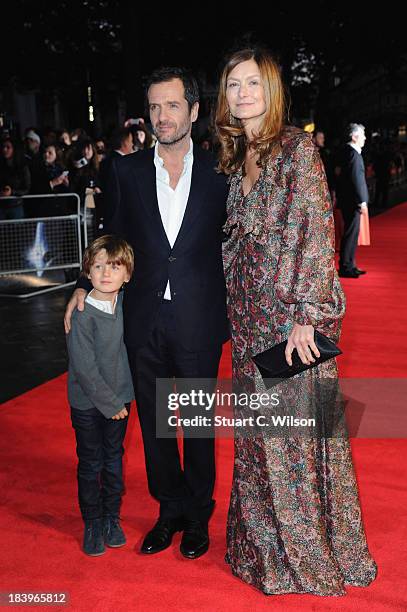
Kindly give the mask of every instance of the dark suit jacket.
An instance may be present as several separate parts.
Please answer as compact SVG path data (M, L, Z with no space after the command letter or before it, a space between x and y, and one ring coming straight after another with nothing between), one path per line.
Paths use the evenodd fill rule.
M350 212L357 209L362 202L368 202L369 196L366 182L365 169L363 158L353 147L348 144L343 149L339 163L341 170L337 183L337 190L338 208Z
M179 339L188 351L204 350L228 340L229 332L226 311L226 293L222 259L222 227L226 219L226 201L228 188L226 178L215 172L216 160L212 154L195 147L190 193L182 225L173 248L169 244L160 216L156 188L156 171L154 163L154 149L147 150L112 161L112 171L106 187L105 233L114 233L122 236L133 246L135 257L135 272L125 292L124 307L125 340L127 345L140 347L146 344L152 331L159 306L169 279ZM87 280L80 280L77 286L89 287Z
M100 181L102 192L104 192L106 187L107 182L112 170L112 165L113 161L121 159L122 155L115 150L110 151L100 164L99 171Z
M101 191L102 193L98 195L97 199L95 201L97 208L97 212L98 218L104 219L105 215L106 201L106 195L108 192L108 184L109 178L112 172L112 165L114 161L120 160L123 156L115 150L111 150L108 154L101 162L99 168L99 176Z

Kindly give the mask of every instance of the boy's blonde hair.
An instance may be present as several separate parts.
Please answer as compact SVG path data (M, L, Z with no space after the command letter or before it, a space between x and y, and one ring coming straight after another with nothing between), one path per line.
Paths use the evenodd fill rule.
M105 249L108 259L108 263L112 263L124 265L130 277L132 275L134 267L134 253L132 248L127 241L114 235L103 235L92 242L86 249L84 253L82 267L82 274L87 277L90 273L90 269L94 262L97 255L101 250Z

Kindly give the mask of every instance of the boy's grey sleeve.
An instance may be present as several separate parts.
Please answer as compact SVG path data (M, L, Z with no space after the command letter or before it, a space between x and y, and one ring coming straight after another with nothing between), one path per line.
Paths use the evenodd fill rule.
M81 320L81 317L77 317L67 338L67 344L70 361L70 365L83 391L89 398L93 404L106 418L110 418L120 412L124 407L123 403L106 383L100 372L98 367L94 348L93 335L88 325L84 325Z

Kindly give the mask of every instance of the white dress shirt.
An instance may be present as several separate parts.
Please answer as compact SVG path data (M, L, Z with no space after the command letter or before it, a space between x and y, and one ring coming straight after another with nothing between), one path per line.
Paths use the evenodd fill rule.
M170 246L173 247L182 224L190 191L193 161L193 143L190 139L190 147L188 152L185 156L183 169L175 190L171 188L169 174L164 165L164 160L159 156L158 152L159 142L156 143L155 148L154 162L156 169L156 184L158 204L161 218ZM168 281L165 291L164 298L170 300L171 296L170 286Z
M353 142L349 142L348 144L353 148L360 154L362 153L362 148L360 146Z

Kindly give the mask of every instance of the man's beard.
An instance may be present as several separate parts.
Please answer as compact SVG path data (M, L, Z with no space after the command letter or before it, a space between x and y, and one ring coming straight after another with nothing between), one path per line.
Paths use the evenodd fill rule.
M153 132L157 139L160 144L169 145L174 145L181 141L188 135L191 128L190 124L185 123L180 126L178 130L171 136L164 136L166 135L160 136L159 131L155 128L153 128Z

